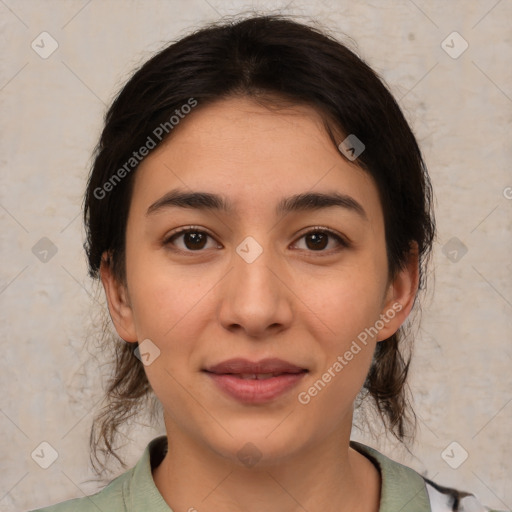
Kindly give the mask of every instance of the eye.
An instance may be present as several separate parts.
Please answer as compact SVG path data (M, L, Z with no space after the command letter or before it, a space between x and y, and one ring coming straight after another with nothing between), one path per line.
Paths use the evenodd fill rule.
M301 247L297 247L300 249L304 249L316 252L329 252L324 249L338 250L341 248L346 248L350 245L348 241L330 229L321 227L316 227L301 236L299 240L305 240Z
M173 233L164 240L163 245L172 245L178 250L184 252L199 252L204 249L209 249L222 248L209 233L193 226L191 226ZM341 248L346 248L350 246L349 242L344 238L328 228L320 227L316 227L301 236L298 242L295 243L295 248L316 252L328 252L331 250L335 251Z
M201 230L192 226L177 232L166 238L163 243L165 245L173 245L178 249L185 252L199 251L206 248L218 248L222 247L213 239L213 237L203 230ZM209 238L210 240L210 246L208 247Z

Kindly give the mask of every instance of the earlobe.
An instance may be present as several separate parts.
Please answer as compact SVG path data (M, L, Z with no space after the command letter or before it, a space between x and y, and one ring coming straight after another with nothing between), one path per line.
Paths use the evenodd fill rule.
M387 292L384 308L381 315L385 324L377 336L377 341L382 341L392 336L406 320L410 313L414 304L419 285L419 261L418 246L416 242L412 242L408 258L404 268L399 270L394 278L390 283Z
M127 342L138 342L133 319L133 314L126 287L121 283L119 283L113 274L108 253L103 253L102 260L100 266L100 273L101 279L107 299L110 316L117 332L119 336Z

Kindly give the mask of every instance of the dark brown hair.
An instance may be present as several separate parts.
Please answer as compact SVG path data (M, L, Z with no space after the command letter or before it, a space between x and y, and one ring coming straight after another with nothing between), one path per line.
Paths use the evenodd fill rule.
M193 100L199 108L221 99L236 95L247 96L269 106L278 101L312 106L319 112L334 143L334 133L355 134L366 146L356 163L372 177L378 188L384 215L387 252L390 278L406 263L413 243L417 243L420 259L420 290L424 287L425 270L435 234L431 185L417 142L397 103L377 74L354 53L326 32L282 16L253 16L248 19L217 23L201 29L166 47L141 66L123 87L106 114L104 128L97 146L84 200L85 243L90 277L98 279L102 255L108 255L108 263L119 282L125 283L125 232L136 166L132 153L147 144L150 136L155 141L157 127L166 126L165 137L172 137L171 115ZM115 337L111 340L114 356L114 373L106 390L106 405L96 417L90 435L91 454L97 459L98 449L108 456L113 455L126 467L115 451L114 443L119 433L119 427L138 412L145 400L153 395L141 361L133 355L134 345ZM409 402L406 383L410 359L404 350L404 333L402 328L390 338L378 344L361 396L368 396L389 431L403 442L414 427L415 417Z

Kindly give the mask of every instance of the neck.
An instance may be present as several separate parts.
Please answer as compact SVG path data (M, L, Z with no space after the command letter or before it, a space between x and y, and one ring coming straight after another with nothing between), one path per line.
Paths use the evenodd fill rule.
M252 467L245 467L199 446L186 436L180 436L180 431L174 431L168 436L169 449L161 464L153 472L154 481L164 499L173 510L212 512L220 510L227 512L257 512L264 510L271 512L311 512L344 511L378 512L381 486L379 470L365 457L349 447L349 434L341 440L338 432L298 455L274 464L256 464Z

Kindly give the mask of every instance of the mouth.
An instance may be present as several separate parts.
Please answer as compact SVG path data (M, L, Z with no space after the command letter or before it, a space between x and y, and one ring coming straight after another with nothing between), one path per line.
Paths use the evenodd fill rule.
M221 391L240 402L251 404L259 404L268 402L275 399L296 386L309 370L279 359L265 359L256 363L245 359L238 358L229 360L209 367L203 370L213 381Z
M285 372L279 372L277 373L250 373L238 374L234 373L216 374L219 375L230 375L236 378L246 380L265 380L283 375L295 375L302 372L291 373Z
M306 371L307 369L278 358L268 358L255 362L242 358L233 358L208 367L203 370L216 374L229 374L242 376L242 378L257 378L253 376L264 376L268 378L286 373L291 374L295 374Z

